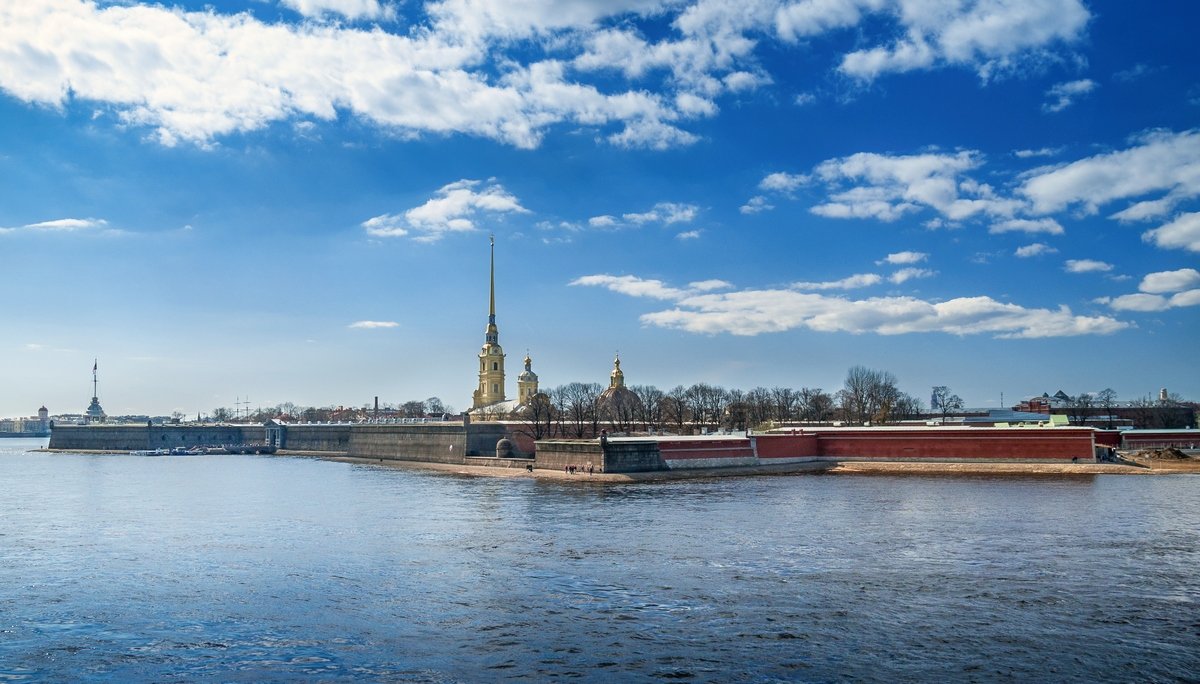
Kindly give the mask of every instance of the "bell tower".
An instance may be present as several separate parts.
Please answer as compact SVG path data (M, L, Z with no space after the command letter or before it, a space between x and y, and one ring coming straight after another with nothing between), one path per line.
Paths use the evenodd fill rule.
M495 299L494 236L490 237L491 250L489 289L489 313L488 322L485 332L485 342L479 353L479 381L473 396L473 410L505 401L505 386L504 353L498 341L498 329L496 324Z

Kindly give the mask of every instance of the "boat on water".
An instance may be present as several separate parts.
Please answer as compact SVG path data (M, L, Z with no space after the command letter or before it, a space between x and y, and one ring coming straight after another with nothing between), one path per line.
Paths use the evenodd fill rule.
M129 452L130 455L143 456L162 456L169 455L170 451L161 447L160 449L148 450L134 450Z

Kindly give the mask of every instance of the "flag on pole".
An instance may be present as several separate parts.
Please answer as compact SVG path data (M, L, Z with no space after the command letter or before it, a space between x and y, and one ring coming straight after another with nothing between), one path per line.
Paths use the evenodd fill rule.
M94 375L97 371L98 367L98 360L94 360L94 364L93 371Z

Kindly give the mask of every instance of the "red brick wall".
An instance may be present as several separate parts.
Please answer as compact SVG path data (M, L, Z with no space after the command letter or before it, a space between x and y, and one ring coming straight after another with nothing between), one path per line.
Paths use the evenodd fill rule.
M819 455L818 439L816 435L806 434L772 434L755 436L758 455L760 459L813 457Z
M1007 428L993 429L975 428L960 430L873 431L869 429L859 430L816 431L821 456L840 458L873 458L895 460L915 459L978 460L1062 460L1094 458L1092 429L1048 428L1035 429Z
M753 457L753 450L748 438L739 440L731 439L709 440L661 440L658 444L661 455L664 460L705 459L726 458L746 458Z

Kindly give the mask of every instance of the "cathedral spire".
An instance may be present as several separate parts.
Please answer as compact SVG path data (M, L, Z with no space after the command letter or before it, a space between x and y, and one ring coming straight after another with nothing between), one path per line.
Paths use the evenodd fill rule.
M498 339L498 328L496 324L495 303L495 242L494 235L490 237L489 309L489 314L485 334L485 341L479 353L479 381L473 397L473 409L488 406L505 401L505 385L504 353Z
M491 257L490 260L490 274L489 289L490 293L489 310L489 323L495 324L495 283L494 234L490 238Z

